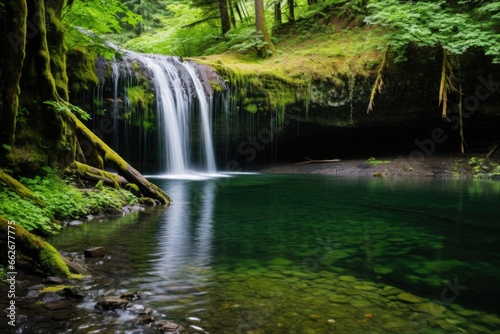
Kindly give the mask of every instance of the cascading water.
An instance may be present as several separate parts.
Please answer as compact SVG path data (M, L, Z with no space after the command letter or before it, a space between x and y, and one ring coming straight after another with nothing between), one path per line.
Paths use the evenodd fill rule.
M158 154L160 174L183 175L193 172L216 173L216 165L213 145L211 121L212 113L212 96L204 88L194 68L190 63L181 61L177 58L155 55L145 55L127 51L124 59L127 64L134 63L139 64L146 69L155 93L156 103L156 131L158 138L152 149ZM118 112L117 102L119 94L118 79L121 75L115 62L112 66L113 71L114 87L113 119ZM117 150L119 146L118 132L113 134L113 145ZM195 121L195 117L200 123L199 130L194 131L191 123ZM131 75L127 71L122 71L122 77Z
M205 98L204 91L203 87L196 74L193 68L186 63L182 63L183 66L189 74L194 84L199 103L200 112L202 121L201 122L201 130L203 137L204 149L204 153L206 157L206 171L210 173L216 173L216 167L211 130L212 128L211 120L212 112L212 96L209 97L209 101Z

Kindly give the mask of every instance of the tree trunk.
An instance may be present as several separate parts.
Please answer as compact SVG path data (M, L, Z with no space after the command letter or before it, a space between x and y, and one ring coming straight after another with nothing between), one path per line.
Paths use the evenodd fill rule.
M7 156L14 146L15 140L16 121L19 103L19 98L20 90L19 86L25 55L26 31L26 22L28 10L27 5L25 0L10 0L6 2L5 15L5 26L10 28L10 31L5 33L5 38L2 36L1 54L6 56L0 71L0 77L3 79L1 89L2 99L0 113L0 164L10 165L10 160Z
M274 6L274 16L275 24L277 25L281 25L282 23L282 17L281 4L281 0L277 0L279 1L275 1Z
M228 9L227 4L227 0L219 0L219 7L220 11L221 23L222 34L225 35L230 29L230 23Z
M286 0L288 1L289 15L289 21L295 21L295 13L294 11L295 7L294 0Z
M237 24L235 14L234 6L232 2L232 0L228 0L228 4L230 16L230 19L232 27L235 28ZM241 18L240 19L241 21Z
M275 47L270 38L267 28L265 18L265 13L263 0L254 0L255 7L256 27L257 32L262 33L262 40L264 43L264 45L258 49L258 55L263 58L267 57L276 52Z

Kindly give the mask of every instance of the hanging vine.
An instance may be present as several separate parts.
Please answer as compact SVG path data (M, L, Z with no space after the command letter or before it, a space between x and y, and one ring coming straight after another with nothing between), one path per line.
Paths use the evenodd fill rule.
M373 109L374 103L374 99L378 91L379 95L380 94L384 83L382 74L387 65L387 61L389 53L390 47L388 46L385 53L384 57L377 73L377 76L374 85L373 85L368 106L367 110L367 114L369 114Z
M452 84L455 78L453 73L454 63L451 55L449 55L446 49L443 49L443 58L442 63L440 84L439 95L439 105L443 104L442 105L442 117L446 119L447 115L448 93L455 91L457 91L456 87Z

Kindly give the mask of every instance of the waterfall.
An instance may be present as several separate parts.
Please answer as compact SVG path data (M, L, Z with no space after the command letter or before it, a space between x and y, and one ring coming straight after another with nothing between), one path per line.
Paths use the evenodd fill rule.
M212 138L212 126L211 122L212 110L212 95L209 101L205 98L205 93L203 87L194 70L194 68L183 62L182 64L190 76L193 81L196 90L196 94L198 98L199 102L201 118L201 129L204 146L204 151L206 158L206 171L210 173L215 173L216 171L215 157L214 152Z
M155 130L157 137L153 145L144 149L148 151L154 151L158 156L159 174L184 175L194 172L209 173L216 173L216 163L213 145L212 130L212 95L205 90L192 64L182 61L177 58L157 55L146 55L127 51L124 58L126 65L122 67L121 77L130 76L130 64L134 63L144 69L155 93L156 117ZM120 77L120 71L117 64L112 63L114 102L112 106L112 113L114 121L118 114L118 81ZM113 146L120 154L119 145L118 130L113 135ZM194 124L199 121L199 129L195 129ZM126 95L124 100L128 100Z

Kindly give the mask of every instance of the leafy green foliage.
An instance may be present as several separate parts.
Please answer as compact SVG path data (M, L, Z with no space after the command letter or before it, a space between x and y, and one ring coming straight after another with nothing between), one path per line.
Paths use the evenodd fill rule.
M472 157L468 162L469 166L472 170L474 177L483 178L488 178L500 175L500 165L492 161L485 158L476 157Z
M138 204L138 199L129 191L122 189L112 189L105 187L81 190L70 183L61 179L48 167L44 167L46 176L36 176L32 178L21 178L21 182L31 190L34 194L45 202L46 206L42 208L36 205L31 201L23 198L8 187L0 187L0 213L10 220L14 220L29 231L36 230L47 233L53 233L61 227L55 220L72 219L78 219L91 213L96 214L114 208L116 212L123 206L129 204Z
M192 8L186 4L177 3L166 6L172 16L160 18L162 28L152 31L147 31L137 38L129 39L123 47L145 53L153 53L184 56L196 56L204 54L204 50L208 48L215 43L219 39L218 30L207 23L200 24L193 27L186 27L191 22L202 17L202 13L200 9Z
M65 42L69 49L77 48L84 49L88 52L110 59L115 55L116 51L108 46L105 41L101 36L109 36L112 34L120 34L124 30L128 30L138 25L142 20L141 16L129 10L121 1L117 0L101 1L103 0L78 0L65 7L62 19L65 29Z
M59 112L71 111L72 112L83 120L88 120L91 118L89 114L80 108L71 104L67 103L61 103L53 101L44 101L43 103L51 106L55 110Z
M464 7L454 6L445 1L432 1L405 2L397 0L380 0L367 5L373 13L364 20L368 23L386 26L391 29L390 42L392 49L399 53L399 60L405 59L404 50L411 42L421 46L441 47L452 54L460 55L473 49L481 49L485 54L494 56L494 62L500 62L500 37L496 32L492 21L488 19L489 14L498 12L498 5L489 5L477 7L472 10L468 11Z
M134 26L143 20L141 16L131 11L119 0L109 0L105 1L99 0L77 0L65 8L64 16L63 16L65 24L75 26L81 27L85 29L92 29L93 32L100 35L105 34L121 32L124 26Z

